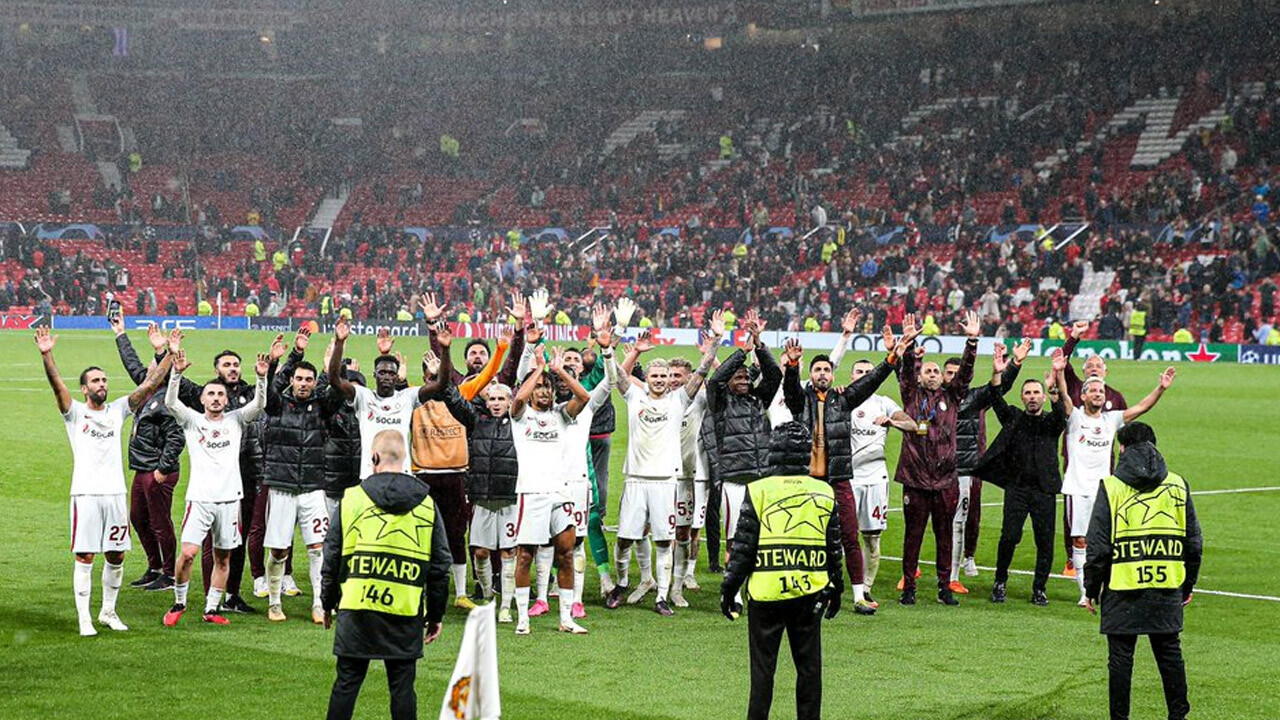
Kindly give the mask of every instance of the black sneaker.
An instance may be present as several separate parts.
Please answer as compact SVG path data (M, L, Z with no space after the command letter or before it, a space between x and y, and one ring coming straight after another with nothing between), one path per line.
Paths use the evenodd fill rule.
M175 583L173 576L165 574L162 574L144 588L149 592L170 590L174 587Z
M666 600L659 600L655 603L654 610L655 612L665 617L670 617L674 615L674 612Z
M1045 592L1037 589L1033 591L1031 598L1031 604L1041 607L1045 607L1049 605L1049 600Z
M899 601L901 605L916 605L916 593L915 589L910 589L910 588L903 591Z
M718 562L713 562L709 564L709 571L713 573L723 573L724 569L722 565Z
M875 615L876 611L875 607L871 605L866 599L854 601L853 608L856 615L869 616Z
M990 601L993 603L1004 603L1006 600L1006 585L1002 582L998 582L993 585Z
M868 604L874 608L878 608L879 604L872 596L870 592L866 591L864 594L864 598Z
M957 606L961 603L954 597L953 591L949 588L941 588L938 592L937 599L939 603L949 606Z
M130 583L130 587L139 588L144 588L159 578L163 574L158 570L148 569L143 575L136 580Z
M256 609L250 606L237 594L228 594L223 600L221 604L221 610L228 612L246 614L257 613Z
M613 610L618 608L622 602L624 593L628 590L627 586L614 586L605 597L604 606L608 609Z

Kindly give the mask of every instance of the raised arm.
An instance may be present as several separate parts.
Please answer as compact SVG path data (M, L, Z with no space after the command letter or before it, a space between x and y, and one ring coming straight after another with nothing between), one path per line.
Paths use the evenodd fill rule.
M441 366L434 378L425 381L418 391L418 398L420 403L424 403L441 394L445 386L451 383L453 367L451 348L453 337L452 332L447 323L441 322L438 327L436 335L441 348Z
M1082 382L1071 363L1071 359L1078 344L1088 329L1089 325L1088 321L1077 321L1072 326L1067 339L1061 349L1067 359L1067 363L1064 372L1067 387L1070 391L1070 395L1078 396L1082 387Z
M632 386L644 389L645 383L634 376L633 371L641 354L654 348L651 333L645 330L629 348L619 368L620 377L626 378ZM619 382L619 391L625 395L626 387Z
M566 405L564 411L568 416L576 418L586 406L590 399L590 395L572 375L566 371L563 364L564 358L564 349L558 347L552 349L552 358L549 365L550 370L567 388L572 396Z
M181 400L180 393L184 383L183 373L192 365L186 357L185 350L171 346L169 354L173 356L172 365L172 370L166 390L164 401L167 409L179 424L185 427L197 419L200 415Z
M1124 422L1129 423L1151 410L1159 401L1166 390L1172 385L1176 375L1176 369L1169 366L1161 375L1155 388L1138 403L1126 409L1123 416Z
M264 412L266 405L266 398L268 383L267 377L271 364L270 354L259 353L255 365L255 371L257 378L254 396L249 404L232 412L236 415L242 425L247 425L255 420Z
M1054 351L1051 361L1051 370L1054 384L1057 389L1058 398L1057 402L1061 404L1063 412L1069 416L1074 411L1074 405L1067 387L1064 371L1068 364L1065 354L1060 349Z
M35 336L35 342L40 352L46 376L54 395L56 404L60 413L66 415L71 407L72 399L69 391L61 377L54 360L52 352L56 344L57 336L51 335L50 328L37 328Z
M532 361L533 366L527 374L524 380L513 396L510 414L513 419L517 419L522 416L540 376L546 370L546 358L539 352L534 355Z
M607 308L605 309L604 324L597 325L595 329L595 339L600 349L596 364L589 376L602 375L603 379L591 385L582 382L583 388L589 388L590 399L588 406L594 411L609 401L611 391L617 380L617 368L614 358L612 331L607 322Z
M513 388L519 380L518 368L522 358L525 346L525 335L524 330L527 319L527 307L517 290L511 292L511 305L506 309L509 316L515 319L513 337L507 350L506 359L497 377L499 382Z
M355 399L355 386L347 380L342 371L342 360L344 353L345 343L350 333L350 326L345 317L339 316L335 324L332 350L327 365L327 374L331 389L349 402Z
M699 348L702 354L702 359L694 374L688 381L685 386L686 395L691 399L695 397L704 384L716 359L716 353L725 332L722 310L714 310L707 332L701 334Z
M898 377L900 389L900 395L904 404L910 402L909 398L914 397L918 389L921 360L922 353L918 352L914 344L914 337L918 336L920 330L916 325L916 319L914 314L907 314L903 321L903 337L912 337L912 341L906 344L899 368ZM885 332L886 336L891 335L891 330L886 326Z
M834 374L838 369L842 359L846 353L849 342L857 328L862 316L861 310L854 308L847 313L842 320L841 327L841 334L829 356ZM886 346L886 352L892 346Z
M173 360L172 354L166 353L163 359L149 370L142 383L129 395L129 406L131 411L136 413L142 406L160 387L164 382L172 366Z
M976 360L978 337L981 331L981 322L976 312L967 310L962 323L962 328L967 338L961 361L961 366L949 389L952 396L958 402L966 396L973 379Z
M800 363L803 353L802 347L797 339L789 338L784 342L783 361L783 379L782 386L784 402L789 412L795 417L799 417L804 411L806 398L800 380Z
M479 390L488 385L498 373L510 346L513 336L513 332L510 326L504 326L500 331L499 339L495 345L495 349L487 363L478 374L471 378L464 380L459 386L459 392L464 399L471 400L478 394ZM433 332L433 338L438 334Z
M123 313L114 317L108 314L108 320L115 335L116 347L122 363L131 380L137 385L141 384L147 377L147 365L142 363L128 338L125 328ZM157 354L162 353L165 348L164 336L160 335L161 345L155 349ZM153 322L148 329L149 336L155 328L155 335L160 333Z

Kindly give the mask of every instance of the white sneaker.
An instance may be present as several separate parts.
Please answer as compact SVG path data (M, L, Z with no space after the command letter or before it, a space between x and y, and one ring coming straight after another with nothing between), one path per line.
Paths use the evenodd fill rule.
M684 590L685 589L696 592L701 590L701 588L698 584L694 575L693 574L689 574L684 577L682 582Z
M115 631L127 631L128 627L122 621L114 611L110 612L103 611L98 614L98 623L106 626Z
M253 582L253 593L255 597L264 598L269 595L269 588L267 579L264 575L264 577L255 578Z
M284 575L282 581L282 590L283 594L292 597L300 595L301 591L291 575Z
M1086 597L1082 595L1078 601L1077 606L1082 608L1088 606L1088 602Z
M513 622L513 616L510 608L503 608L499 611L497 620L499 623L508 624Z
M94 627L91 620L86 618L80 622L79 631L80 636L85 637L89 637L96 636L98 633Z
M650 592L656 590L657 586L656 581L652 579L644 579L637 587L627 598L627 604L637 604Z
M682 589L678 586L672 588L670 595L671 603L675 606L681 608L685 608L689 607L689 604L685 598Z
M522 619L517 622L515 630L515 635L531 635L531 630L528 619Z
M570 619L567 623L563 622L559 624L559 631L575 635L584 635L588 634L588 630Z
M963 567L964 574L969 577L975 577L979 574L974 557L970 557L965 559Z
M600 581L600 596L603 598L609 594L612 591L616 584L610 576L601 576Z

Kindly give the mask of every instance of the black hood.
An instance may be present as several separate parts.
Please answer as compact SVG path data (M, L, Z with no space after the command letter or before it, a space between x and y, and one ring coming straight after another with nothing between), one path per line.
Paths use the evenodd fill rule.
M808 475L812 448L812 437L807 427L798 421L791 421L774 428L770 441L769 459L772 475L798 476Z
M1116 465L1115 475L1126 484L1141 492L1153 489L1165 480L1168 474L1166 462L1154 445L1148 442L1143 442L1125 448Z
M411 475L403 473L377 473L362 481L361 486L375 504L381 509L396 514L405 514L421 503L429 493L429 486Z

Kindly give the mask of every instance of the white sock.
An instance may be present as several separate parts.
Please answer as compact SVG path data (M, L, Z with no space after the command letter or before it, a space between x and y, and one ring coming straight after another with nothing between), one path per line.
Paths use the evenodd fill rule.
M309 570L309 576L312 588L313 603L313 607L317 607L321 606L320 590L322 581L321 575L323 560L323 548L309 548L307 551Z
M575 601L575 590L571 587L560 587L558 599L559 615L561 625L569 625L573 623L572 614L572 607Z
M701 544L700 539L695 539L691 538L689 548L686 554L686 561L683 574L686 576L691 576L695 575L698 556ZM680 566L676 565L678 571Z
M513 557L503 557L501 560L501 590L502 596L500 609L506 609L510 607L515 594L515 581L516 559Z
M107 561L104 565L101 580L103 587L102 613L115 613L117 598L123 579L123 563L113 565Z
M586 550L584 544L580 544L575 547L573 555L573 560L574 600L584 597L586 554ZM560 602L563 605L565 601L562 590Z
M74 596L79 622L83 625L92 623L90 611L93 565L74 561L73 586Z
M853 584L853 598L855 602L861 601L865 600L865 591L866 587L865 584Z
M475 566L476 574L482 590L483 595L487 598L492 597L493 593L492 564L489 556L475 559Z
M673 558L673 550L670 543L656 547L657 563L656 573L657 591L657 601L667 601L672 582Z
M537 600L546 602L548 596L548 592L551 572L554 555L554 548L550 546L538 548L536 555L537 573Z
M952 532L952 560L949 581L958 583L960 570L963 563L964 540L965 530L965 522L954 522Z
M617 574L617 586L624 588L628 587L629 582L630 546L626 551L622 550L621 542L615 545L615 567Z
M282 582L287 562L287 559L277 559L274 554L269 552L266 561L266 574L268 586L269 602L270 605L281 605L281 600Z
M674 553L672 579L671 585L677 593L681 590L687 567L687 559L692 541L686 540L677 542L674 549Z
M185 582L181 583L175 583L174 588L175 604L185 606L187 603L188 596L189 582Z
M530 587L517 587L515 590L515 598L519 621L522 623L528 623L529 619L530 591Z
M1080 592L1082 598L1085 594L1085 589L1084 568L1086 560L1086 548L1076 547L1073 546L1071 555L1073 563L1076 569L1076 579Z
M864 558L866 561L864 565L865 585L870 588L874 583L880 563L880 544L881 536L878 534L864 537L866 541Z
M466 563L458 564L456 563L451 565L451 571L455 587L455 598L461 598L466 596Z
M209 589L206 599L205 614L217 612L224 592L223 588L213 587Z
M654 577L652 563L652 559L653 545L650 537L645 537L635 544L636 553L642 582L654 582Z

